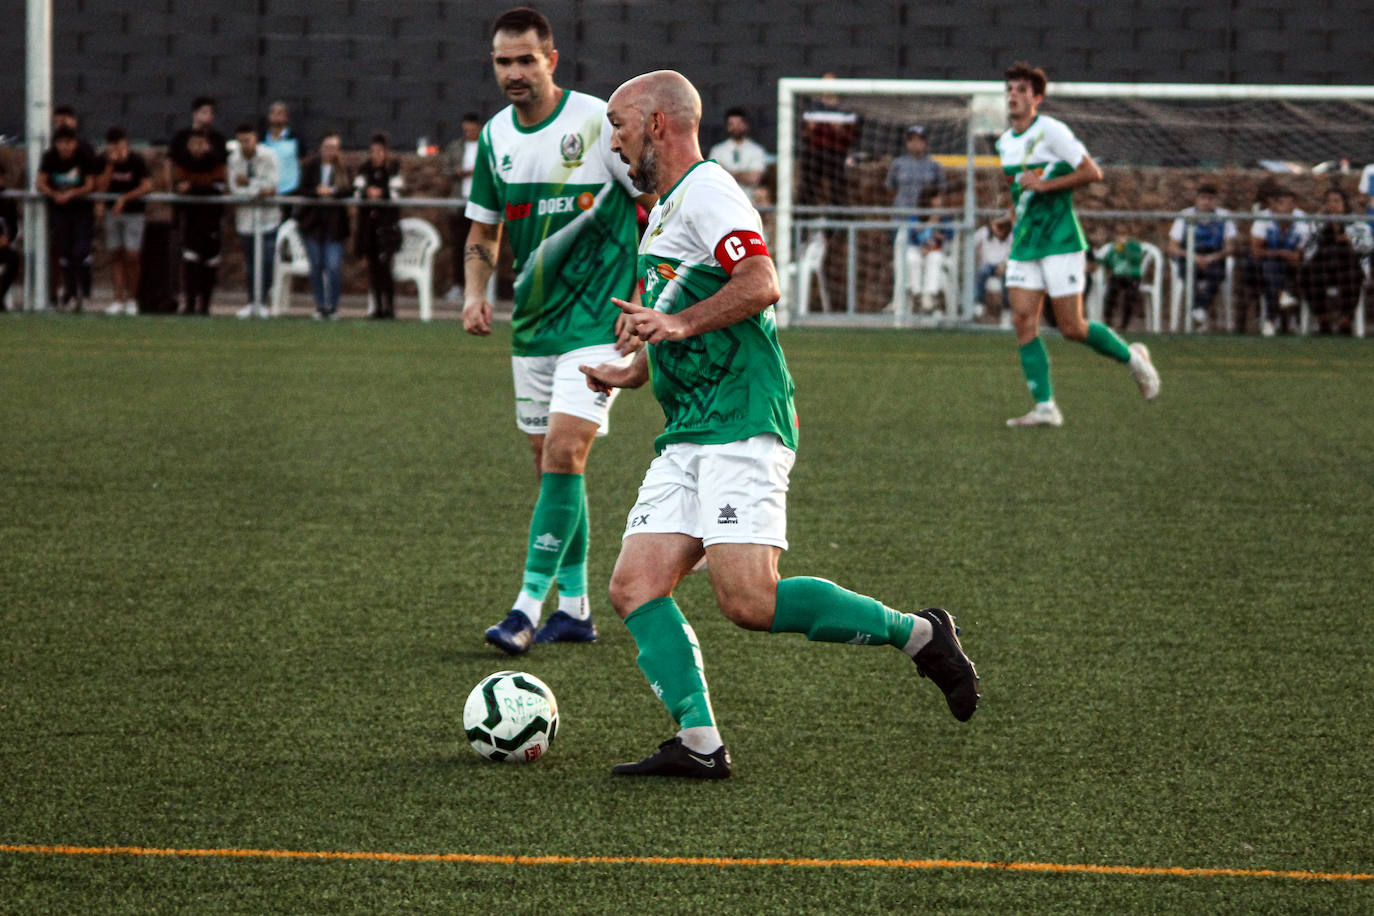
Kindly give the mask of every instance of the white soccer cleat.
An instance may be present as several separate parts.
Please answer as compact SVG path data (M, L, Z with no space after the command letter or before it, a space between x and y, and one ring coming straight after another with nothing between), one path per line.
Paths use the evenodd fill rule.
M1037 402L1035 406L1028 414L1006 420L1007 426L1013 428L1043 426L1060 427L1063 423L1063 416L1054 401Z
M1129 366L1132 375L1139 387L1142 395L1146 401L1152 401L1158 397L1161 387L1161 381L1158 373L1151 361L1148 349L1143 343L1134 343L1128 346L1131 355Z

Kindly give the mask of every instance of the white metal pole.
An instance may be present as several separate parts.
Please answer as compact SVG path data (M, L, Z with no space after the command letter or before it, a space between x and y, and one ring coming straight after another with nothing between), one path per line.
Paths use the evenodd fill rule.
M973 321L980 303L976 301L976 273L974 237L977 230L976 208L977 174L975 165L977 120L972 109L973 101L971 96L966 144L966 188L964 198L964 221L967 227L959 242L962 252L961 302L958 310L965 321ZM946 303L947 310L952 314L956 308L955 303Z
M26 124L28 189L35 191L40 160L49 143L51 121L52 71L51 50L52 28L52 0L27 0L26 95ZM48 212L45 200L30 199L24 202L25 264L25 311L38 311L47 308L49 291L49 247Z
M777 186L774 235L771 241L780 279L781 295L779 306L782 311L780 323L787 324L793 321L800 323L806 303L793 303L794 292L801 284L793 282L792 221L794 174L794 113L795 99L791 91L788 79L780 79L778 86L778 104L776 182Z

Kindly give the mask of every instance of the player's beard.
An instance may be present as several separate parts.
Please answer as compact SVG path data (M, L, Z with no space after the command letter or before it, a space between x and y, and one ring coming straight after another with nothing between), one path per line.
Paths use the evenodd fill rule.
M635 173L631 180L636 189L645 194L656 193L657 179L657 158L656 149L651 139L646 134L640 156L634 167Z

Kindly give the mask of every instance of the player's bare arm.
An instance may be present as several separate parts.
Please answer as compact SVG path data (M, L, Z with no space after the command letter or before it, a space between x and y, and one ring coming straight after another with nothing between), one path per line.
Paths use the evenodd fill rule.
M622 300L612 300L631 318L635 334L646 343L651 344L685 339L735 324L757 314L776 302L780 296L778 277L771 256L755 255L739 262L728 281L717 293L677 313L669 314L641 307Z
M641 348L627 365L622 361L603 363L596 366L580 365L579 369L586 377L588 388L603 394L610 394L614 388L639 388L649 380L647 350Z
M1018 182L1024 190L1042 193L1074 189L1102 180L1103 174L1101 169L1091 156L1085 155L1077 167L1071 173L1051 179L1043 179L1042 170L1027 169L1018 176Z
M487 286L496 268L502 227L500 223L494 224L483 223L473 220L465 245L465 304L462 313L464 328L467 332L479 336L488 336L491 330L492 308L486 297Z

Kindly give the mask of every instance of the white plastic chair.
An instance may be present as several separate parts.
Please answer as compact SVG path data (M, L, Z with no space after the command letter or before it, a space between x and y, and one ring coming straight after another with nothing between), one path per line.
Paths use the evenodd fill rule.
M824 232L814 231L809 239L802 248L801 253L794 266L797 280L797 314L805 314L808 310L811 285L814 276L821 302L822 312L830 312L829 298L823 270L825 257L825 243Z
M1185 333L1190 333L1197 329L1191 315L1186 314L1186 279L1181 265L1174 259L1170 259L1170 331L1176 333L1181 330ZM1232 255L1225 258L1225 276L1221 287L1217 294L1222 302L1224 327L1229 330L1233 325L1233 287L1235 259Z
M274 256L273 284L270 293L270 313L274 318L288 311L292 277L309 278L310 272L309 258L296 221L290 218L279 225Z
M1159 333L1162 329L1162 303L1164 257L1159 247L1151 243L1141 241L1142 251L1140 294L1145 301L1148 332ZM1101 322L1104 310L1107 271L1100 263L1115 243L1107 242L1094 251L1099 263L1094 272L1093 290L1086 304L1087 317L1091 320Z
M441 247L440 233L427 221L412 216L399 220L402 236L401 246L393 259L392 274L397 281L411 281L416 284L421 321L431 321L433 313L433 272L435 255Z
M908 273L907 254L910 246L908 228L903 228L894 233L893 250L893 287L891 307L899 321L913 312L909 305L909 296L920 296L920 291L911 289ZM940 264L939 292L944 296L944 313L948 315L955 314L959 300L960 271L959 267L961 246L957 237L946 241Z

